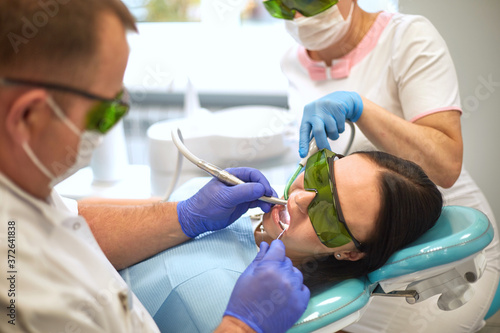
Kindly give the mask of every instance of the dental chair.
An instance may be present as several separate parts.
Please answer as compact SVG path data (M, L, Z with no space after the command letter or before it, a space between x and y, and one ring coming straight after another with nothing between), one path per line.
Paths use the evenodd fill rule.
M364 277L351 279L339 282L311 295L309 304L304 314L288 332L292 333L305 332L335 332L358 321L373 297L405 297L407 302L411 304L422 302L435 295L441 295L437 299L437 306L444 311L451 311L465 304L474 295L473 283L480 278L486 266L483 250L492 240L494 231L487 217L482 213L472 208L457 206L448 206L443 208L442 214L435 226L413 243L393 254L384 266ZM494 303L490 312L497 311Z
M483 250L493 239L494 230L487 217L479 211L471 208L458 206L445 206L436 224L416 241L392 255L384 266L366 276L341 281L312 293L308 306L304 314L288 332L290 333L317 332L331 333L342 329L359 320L373 297L405 297L408 303L413 304L426 301L436 295L440 295L437 299L437 306L444 311L451 311L465 304L474 294L474 282L481 278L486 266L486 262ZM191 179L173 193L172 201L188 198L212 178L200 177ZM500 291L498 291L486 319L500 308Z

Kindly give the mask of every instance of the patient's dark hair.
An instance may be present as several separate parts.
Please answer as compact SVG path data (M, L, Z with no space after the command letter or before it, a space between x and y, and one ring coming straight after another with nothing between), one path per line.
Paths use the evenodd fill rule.
M361 260L355 261L336 260L333 255L321 258L314 258L303 264L300 268L304 275L305 284L312 287L331 282L365 275L383 266L393 253L414 241L433 226L440 216L443 203L442 196L437 187L417 164L383 152L375 152L357 152L376 164L381 170L379 180L379 189L382 199L381 209L375 225L375 232L368 241L363 242L363 251L365 255Z

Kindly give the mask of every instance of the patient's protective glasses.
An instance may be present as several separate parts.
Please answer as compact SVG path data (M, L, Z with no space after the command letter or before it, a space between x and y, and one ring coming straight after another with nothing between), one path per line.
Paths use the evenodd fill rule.
M308 17L316 15L337 4L338 0L277 0L268 0L263 2L264 6L271 15L276 18L289 20L293 20L296 12L300 12L304 16Z
M332 248L344 245L352 241L358 250L362 251L362 245L353 236L348 228L343 215L339 201L336 185L334 171L334 161L343 157L342 155L336 154L326 149L322 149L307 160L304 175L304 189L310 191L315 191L316 195L308 207L308 215L319 239L325 245Z
M86 130L95 131L104 134L108 132L130 109L130 105L128 95L125 89L119 92L114 99L105 98L81 90L66 86L56 84L31 81L6 78L0 78L0 84L5 85L24 85L62 91L82 96L86 98L98 101L87 114L86 125Z

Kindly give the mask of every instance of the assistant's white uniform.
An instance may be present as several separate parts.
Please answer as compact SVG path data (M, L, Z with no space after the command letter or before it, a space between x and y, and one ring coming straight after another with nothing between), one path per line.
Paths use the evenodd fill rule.
M142 305L130 291L126 284L104 255L94 238L85 220L76 214L77 206L73 200L70 208L54 190L47 202L36 199L22 190L0 174L0 268L2 275L0 282L0 332L33 332L48 333L77 332L81 333L140 332L159 332L157 326ZM16 237L9 240L9 235Z
M282 69L289 81L289 106L300 124L304 105L335 91L355 91L398 116L412 122L433 113L451 110L461 111L458 82L453 62L443 39L427 19L418 16L381 12L373 26L357 47L344 57L334 61L331 67L311 59L304 47L296 46L289 49L282 59ZM498 285L500 268L500 251L496 221L485 197L464 168L455 185L449 189L441 189L446 205L459 205L477 208L486 214L495 228L495 237L487 249L488 270L475 285L476 294L469 303L454 311L445 312L438 309L434 299L411 306L401 299L375 297L359 322L345 329L350 332L399 332L475 332L484 325L484 318ZM351 152L362 150L376 150L374 146L357 127ZM333 151L343 152L349 131L348 126L338 143L330 141Z

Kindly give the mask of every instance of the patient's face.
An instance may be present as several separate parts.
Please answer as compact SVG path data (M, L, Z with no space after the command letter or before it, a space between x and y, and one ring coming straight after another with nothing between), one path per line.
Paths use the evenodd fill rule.
M375 222L381 206L381 198L378 188L378 177L379 173L377 165L361 155L355 154L336 161L334 170L340 204L348 227L355 238L362 243L369 238L370 234L374 231ZM289 228L280 239L285 243L287 255L294 260L327 254L342 251L355 251L356 249L352 242L337 248L330 248L321 243L315 232L308 215L307 210L316 193L304 190L304 173L301 173L294 182L290 188L287 208L290 216ZM270 212L264 215L263 223L265 230L270 237L274 239L281 233L282 229L279 224L280 213L285 207L276 205Z

